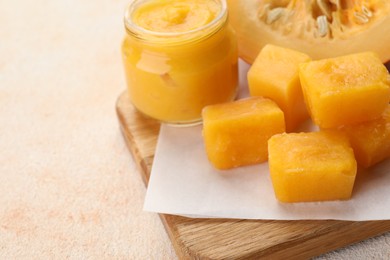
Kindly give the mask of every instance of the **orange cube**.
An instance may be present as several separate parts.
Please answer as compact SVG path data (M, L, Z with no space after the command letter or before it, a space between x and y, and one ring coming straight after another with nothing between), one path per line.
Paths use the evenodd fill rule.
M285 116L286 126L287 131L292 131L301 123L309 118L305 104L299 79L298 66L300 63L307 62L311 60L309 56L303 53L289 49L271 45L266 45L259 54L249 70L247 75L249 88L251 96L263 96L274 100L283 111Z
M365 168L372 166L390 157L390 104L387 108L381 118L371 121L351 126L347 126L340 129L348 136L355 154L356 159L359 165L363 166Z
M203 109L203 133L206 151L209 161L218 169L227 169L240 166L263 162L268 159L268 152L267 143L269 138L274 134L281 133L285 131L284 115L280 108L272 101L268 99L260 97L253 97L233 102L208 106Z
M339 57L309 62L300 65L300 76L304 97L310 114L314 122L322 128L329 128L363 122L379 118L390 101L390 89L388 83L389 74L386 68L376 54L370 52L366 52Z
M321 132L278 134L269 139L269 164L270 172L275 194L278 200L282 202L301 202L335 200L341 200L350 199L355 179L357 168L357 164L352 149L349 144L347 137L340 132L336 131L319 131Z

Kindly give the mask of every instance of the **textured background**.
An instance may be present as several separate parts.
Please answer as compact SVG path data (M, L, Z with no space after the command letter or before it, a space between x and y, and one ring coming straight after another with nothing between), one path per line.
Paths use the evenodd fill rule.
M116 98L126 88L120 56L120 43L124 33L122 17L127 0L98 0L94 1L0 0L0 150L0 252L0 259L175 259L175 253L157 215L142 211L145 188L120 133L114 109ZM386 235L322 256L321 259L345 259L390 258L390 235Z

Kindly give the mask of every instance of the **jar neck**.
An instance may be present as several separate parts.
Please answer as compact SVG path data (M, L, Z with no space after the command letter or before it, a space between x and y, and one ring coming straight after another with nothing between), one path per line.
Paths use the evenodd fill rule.
M213 20L206 24L195 29L181 32L159 32L145 29L134 22L132 15L137 8L144 3L148 2L148 0L135 0L130 3L125 12L124 21L125 27L127 34L138 41L150 44L160 44L172 46L200 42L212 36L222 29L227 22L228 18L226 0L217 0L221 5L221 9L217 16Z

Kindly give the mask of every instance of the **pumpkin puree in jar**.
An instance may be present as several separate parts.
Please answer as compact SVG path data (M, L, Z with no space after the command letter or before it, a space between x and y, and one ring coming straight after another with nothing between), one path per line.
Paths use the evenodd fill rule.
M216 18L221 11L221 6L218 2L207 0L165 0L161 1L155 0L146 3L136 10L133 15L133 22L144 29L157 32L186 32L200 27L206 25Z
M235 98L238 81L238 60L236 40L232 30L227 24L226 4L219 0L165 0L161 1L153 0L139 1L139 3L125 16L125 23L128 33L123 42L122 49L124 63L130 98L135 107L144 114L161 121L176 124L188 124L200 121L202 108L208 105L230 101Z

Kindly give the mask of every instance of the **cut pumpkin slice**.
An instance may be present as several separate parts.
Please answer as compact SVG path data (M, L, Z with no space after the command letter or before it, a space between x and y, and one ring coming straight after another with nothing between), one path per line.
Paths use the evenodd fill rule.
M390 60L390 1L371 0L314 0L304 1L266 0L262 1L246 0L227 0L228 4L231 24L237 32L240 57L249 63L253 62L260 50L267 44L274 44L279 46L294 49L306 53L314 59L319 59L340 56L357 52L370 51L376 52L384 63Z

